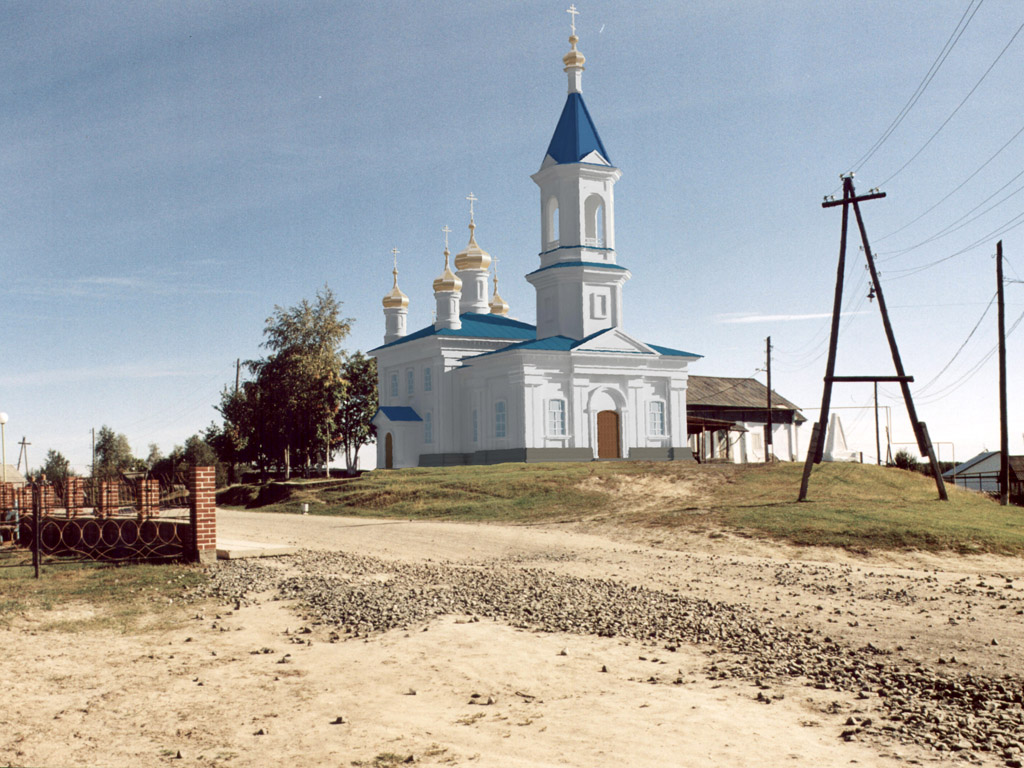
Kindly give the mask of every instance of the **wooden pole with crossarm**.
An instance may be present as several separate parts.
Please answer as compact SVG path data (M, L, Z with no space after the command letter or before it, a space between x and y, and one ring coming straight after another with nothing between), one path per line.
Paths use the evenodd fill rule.
M868 382L888 381L899 382L921 455L928 457L941 501L949 500L925 423L918 419L909 386L913 379L905 373L891 324L859 206L861 201L885 198L885 193L872 190L869 194L858 197L855 192L852 173L843 177L843 198L839 200L826 200L822 205L823 209L842 205L843 210L840 249L829 346L822 401L818 422L814 424L804 468L798 501L806 501L812 465L822 463L832 389L834 382ZM840 321L849 215L850 207L853 208L874 290L876 296L897 376L835 376L835 367Z

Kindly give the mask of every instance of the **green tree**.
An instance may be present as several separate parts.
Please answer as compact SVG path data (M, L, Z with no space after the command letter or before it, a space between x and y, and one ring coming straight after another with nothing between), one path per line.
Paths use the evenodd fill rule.
M148 447L149 451L148 455L144 463L147 469L151 470L164 458L162 453L156 443L150 443Z
M60 452L50 448L47 453L45 461L39 471L45 475L48 481L59 484L64 482L70 476L74 476L75 473L70 469L69 462Z
M361 447L369 443L375 435L375 429L371 421L378 408L377 373L376 360L365 356L358 351L346 360L342 368L342 376L346 383L345 395L335 416L336 440L344 452L347 474L354 474L358 464L358 454Z
M255 392L247 393L246 399L256 423L251 425L250 434L256 432L261 456L281 462L288 478L293 463L303 465L307 472L312 463L326 457L333 418L344 397L345 381L341 374L344 353L340 345L350 332L351 319L340 317L340 304L326 285L316 296L315 303L305 300L290 308L275 307L274 313L266 322L263 346L271 352L266 358L246 363L256 379Z
M893 458L892 465L909 471L921 471L920 465L918 460L915 456L905 449L900 449Z
M123 472L131 471L137 468L141 462L133 456L128 438L123 433L116 433L109 427L105 425L98 431L95 447L95 464L93 468L93 476L101 478L116 478Z

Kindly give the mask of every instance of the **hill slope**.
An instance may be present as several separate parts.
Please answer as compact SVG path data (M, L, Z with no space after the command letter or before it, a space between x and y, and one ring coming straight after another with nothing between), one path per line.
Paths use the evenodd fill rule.
M585 463L522 464L374 471L352 479L273 483L265 487L237 486L220 493L217 502L276 512L299 512L305 502L314 514L516 522L599 520L616 524L654 528L725 529L807 545L837 546L855 549L913 549L1024 554L1024 508L1000 506L982 495L951 487L949 502L939 502L933 480L922 475L893 468L853 464L824 464L813 471L808 502L796 503L802 465L789 463L766 465L704 465L670 462L593 462Z

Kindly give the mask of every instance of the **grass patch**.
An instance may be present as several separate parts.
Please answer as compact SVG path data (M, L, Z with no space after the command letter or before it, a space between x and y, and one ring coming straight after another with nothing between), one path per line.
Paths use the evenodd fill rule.
M179 605L179 599L184 591L199 584L205 577L200 567L182 564L142 564L120 565L84 563L44 567L40 579L35 579L30 568L0 569L0 626L9 627L15 619L31 615L39 624L33 628L44 631L78 631L96 629L117 629L124 633L134 630L142 620L151 621L171 620Z
M677 462L590 462L586 463L511 464L366 472L358 478L295 484L275 483L273 490L235 491L240 496L273 500L257 509L295 514L308 502L311 514L528 523L601 519L626 526L704 531L734 530L750 536L778 539L801 545L842 547L854 550L919 550L1024 555L1024 508L1000 506L985 496L948 486L950 501L938 502L934 481L916 472L860 464L823 464L813 469L807 503L796 502L803 464L741 465L701 465Z

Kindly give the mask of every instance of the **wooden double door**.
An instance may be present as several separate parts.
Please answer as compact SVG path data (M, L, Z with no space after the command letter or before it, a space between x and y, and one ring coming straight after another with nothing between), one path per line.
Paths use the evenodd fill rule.
M618 412L611 410L597 412L597 427L598 459L612 459L621 458L620 419Z

